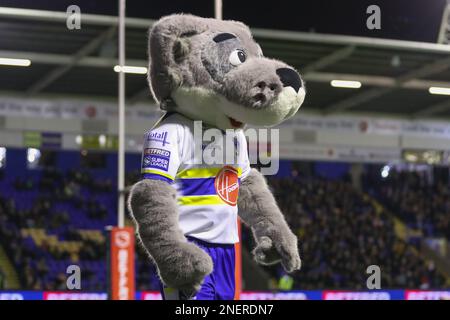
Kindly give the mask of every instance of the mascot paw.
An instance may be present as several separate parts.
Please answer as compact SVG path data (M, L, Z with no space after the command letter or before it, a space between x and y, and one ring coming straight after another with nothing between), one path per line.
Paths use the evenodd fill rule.
M281 259L279 254L277 253L275 248L274 248L272 240L268 237L266 236L262 236L259 240L258 244L254 250L253 249L253 254L256 261L261 264L265 265L269 265L274 264L278 262L280 262Z
M159 264L160 275L163 281L167 286L185 291L186 292L195 292L199 290L205 277L213 271L213 263L211 257L201 249L192 243L182 243L174 249L173 247L171 256L166 260L164 264Z
M284 268L287 272L292 272L301 269L301 260L299 254L297 242L297 237L290 232L288 233L278 233L276 237L262 236L260 237L257 245L253 252L255 259L258 263L265 265L270 265L281 261ZM271 239L277 239L275 241Z

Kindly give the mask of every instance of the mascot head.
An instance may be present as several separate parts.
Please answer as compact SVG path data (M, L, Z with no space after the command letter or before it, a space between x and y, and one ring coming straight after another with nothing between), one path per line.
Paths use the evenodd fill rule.
M210 125L221 129L242 128L246 124L262 126L273 126L293 116L302 105L305 95L304 84L298 72L292 67L280 61L264 57L261 48L253 39L248 27L240 22L219 20L188 15L172 15L163 18L156 22L150 31L149 48L150 65L148 79L154 97L163 110L179 112L194 120L201 120Z

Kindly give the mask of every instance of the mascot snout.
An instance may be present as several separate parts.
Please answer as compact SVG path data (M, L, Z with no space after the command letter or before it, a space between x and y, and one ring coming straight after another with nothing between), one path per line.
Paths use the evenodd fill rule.
M298 72L293 68L279 61L265 58L254 58L232 70L224 77L224 83L222 93L226 99L221 101L222 111L233 119L239 119L240 122L257 125L271 126L278 124L296 113L304 101L305 91L302 79Z

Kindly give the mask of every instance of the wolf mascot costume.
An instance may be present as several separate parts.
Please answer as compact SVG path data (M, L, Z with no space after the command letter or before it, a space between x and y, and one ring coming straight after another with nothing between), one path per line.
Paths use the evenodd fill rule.
M252 230L256 244L253 254L257 262L265 265L281 262L287 273L300 269L301 265L296 237L289 228L262 174L249 166L246 140L242 129L247 124L262 126L273 126L293 116L302 104L305 96L303 81L297 71L283 62L264 57L261 48L253 39L248 27L240 22L218 20L187 15L173 15L162 18L153 25L149 37L149 54L150 62L148 80L153 96L166 113L154 127L145 134L142 162L143 179L132 187L129 199L129 208L137 228L138 237L158 269L165 299L233 299L235 290L234 275L234 245L238 240L237 216ZM237 156L232 163L205 163L203 157L220 149L228 134L232 134ZM195 121L202 121L204 130L210 129L219 134L220 139L215 135L214 141L198 141L194 136Z

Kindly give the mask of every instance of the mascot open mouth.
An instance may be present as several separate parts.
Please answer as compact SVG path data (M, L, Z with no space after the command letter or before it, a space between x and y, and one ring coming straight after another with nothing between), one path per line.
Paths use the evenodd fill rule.
M304 101L305 93L304 88L300 88L297 93L292 87L285 87L276 98L270 104L258 109L254 108L250 105L246 105L232 101L223 95L212 90L200 87L181 87L173 92L172 96L177 106L175 110L187 116L192 119L198 119L222 129L240 129L247 125L263 126L268 127L274 126L286 120L294 115L298 110ZM211 106L217 106L213 109Z
M229 120L231 124L234 128L242 128L245 124L242 122L238 121L235 119L231 117L228 117Z
M303 87L296 92L294 88L290 87L284 87L276 98L272 100L270 104L267 104L259 108L255 108L248 104L237 103L231 101L222 95L218 95L219 99L218 106L226 116L230 123L235 128L242 128L245 124L268 127L274 126L292 117L298 110L303 103L305 96L305 91Z
M270 127L278 124L293 116L298 110L302 104L306 93L303 81L299 73L293 68L279 61L261 57L256 57L246 61L228 72L223 78L221 84L217 93L220 93L218 106L227 117L235 120L230 122L233 127L238 126L237 122L252 125Z

